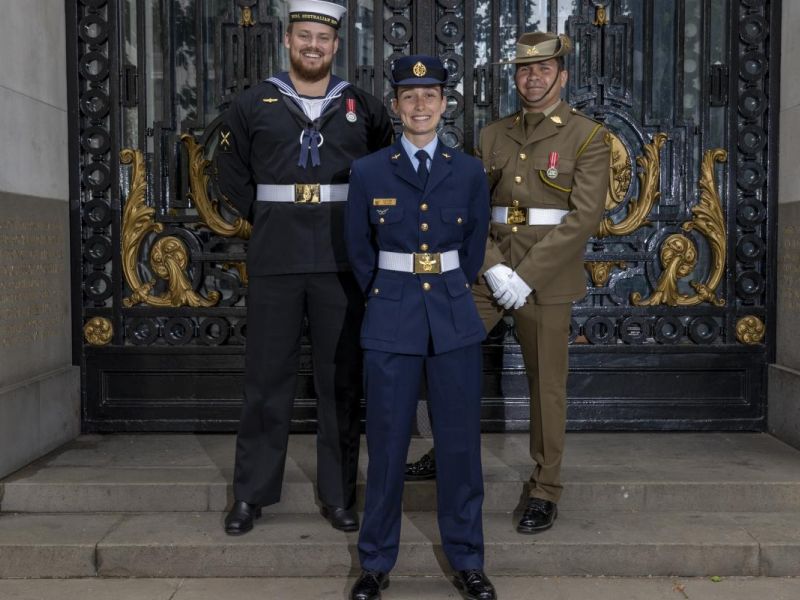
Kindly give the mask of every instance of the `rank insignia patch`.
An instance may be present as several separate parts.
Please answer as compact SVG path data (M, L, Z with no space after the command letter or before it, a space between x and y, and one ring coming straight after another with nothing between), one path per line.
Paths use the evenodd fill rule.
M278 100L279 99L275 98L269 97L271 98L262 98L262 102L269 104L277 102Z
M221 129L219 135L219 151L226 153L231 152L232 132L228 129Z

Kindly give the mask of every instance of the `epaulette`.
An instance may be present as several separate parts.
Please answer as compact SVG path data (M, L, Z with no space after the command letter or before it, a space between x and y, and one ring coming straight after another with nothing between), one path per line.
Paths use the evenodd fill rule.
M602 126L605 124L593 118L581 111L574 107L571 107L570 111L573 115L582 117L587 120L591 121Z

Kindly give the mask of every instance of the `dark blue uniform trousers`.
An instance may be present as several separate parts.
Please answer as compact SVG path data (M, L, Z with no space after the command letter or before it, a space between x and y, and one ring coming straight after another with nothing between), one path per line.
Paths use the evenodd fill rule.
M365 390L367 408L366 431L369 459L366 487L365 508L358 545L362 569L389 572L396 562L400 536L404 471L423 370L427 373L428 401L431 407L437 475L438 521L444 551L454 570L483 569L482 501L484 497L480 453L480 404L482 377L480 344L475 344L438 355L405 355L373 350L364 350Z

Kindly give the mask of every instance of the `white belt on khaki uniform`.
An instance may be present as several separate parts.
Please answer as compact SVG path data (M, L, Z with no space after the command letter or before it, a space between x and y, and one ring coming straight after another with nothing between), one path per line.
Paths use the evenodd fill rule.
M499 207L497 206L492 208L492 221L496 223L519 225L556 225L560 224L569 211L560 209L529 208L507 207Z
M322 202L342 202L347 200L349 184L303 184L299 183L287 185L257 184L257 201L280 202L307 203L315 204Z
M457 269L460 265L458 251L454 250L441 253L401 253L380 250L378 258L378 267L382 269L417 274L439 274Z

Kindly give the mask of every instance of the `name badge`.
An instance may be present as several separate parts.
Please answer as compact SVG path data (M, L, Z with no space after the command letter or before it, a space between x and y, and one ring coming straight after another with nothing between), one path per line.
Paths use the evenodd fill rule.
M398 203L396 198L373 198L373 206L394 206Z

